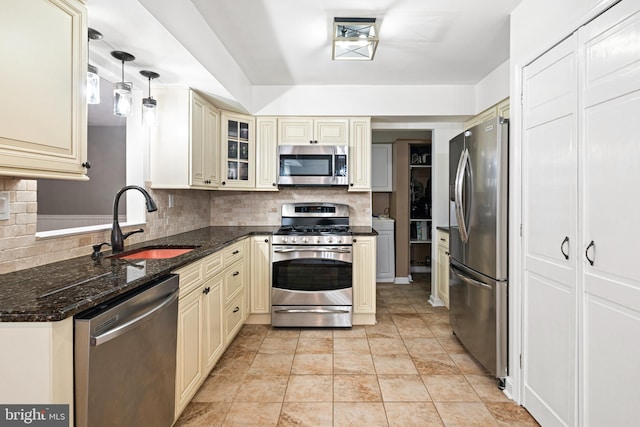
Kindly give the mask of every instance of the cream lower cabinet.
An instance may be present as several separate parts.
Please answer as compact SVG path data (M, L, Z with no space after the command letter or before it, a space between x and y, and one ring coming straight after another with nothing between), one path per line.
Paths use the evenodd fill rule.
M176 404L175 415L177 419L198 390L225 350L240 329L245 319L246 309L244 305L246 282L246 273L247 239L245 239L174 272L180 276L180 285L178 307L177 363L176 374Z
M158 114L161 118L152 130L150 140L150 168L151 188L172 188L217 189L220 183L220 166L219 113L217 109L195 91L187 88L159 88L154 93L158 101Z
M371 325L376 323L376 236L356 236L353 240L353 324L367 324Z
M183 411L221 355L223 350L222 321L222 296L221 298L223 275L219 274L209 279L204 279L206 272L205 266L210 260L206 258L176 271L180 276L180 291L178 305L178 318L176 386L176 418ZM214 259L220 258L215 254L208 257Z
M0 17L0 56L6 60L0 71L0 92L3 100L0 104L0 175L33 178L57 178L75 180L87 180L85 165L87 153L87 116L86 99L87 53L87 12L84 1L74 0L7 0L2 2Z
M437 262L436 266L437 270L437 294L439 298L448 309L449 307L449 233L441 230L437 230Z
M271 236L267 235L254 236L250 239L251 245L250 291L249 293L250 297L249 318L248 323L263 324L270 324L271 312L270 300L271 288Z

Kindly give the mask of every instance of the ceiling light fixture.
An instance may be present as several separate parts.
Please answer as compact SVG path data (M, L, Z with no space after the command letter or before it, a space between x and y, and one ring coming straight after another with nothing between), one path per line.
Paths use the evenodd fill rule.
M159 74L152 71L143 70L139 73L148 79L148 98L143 98L142 103L142 120L143 124L147 126L151 126L155 121L156 117L156 113L157 101L151 97L150 86L151 80L159 77Z
M132 103L132 83L124 81L124 62L134 61L135 57L127 52L119 51L112 51L111 55L122 62L122 81L114 84L114 98L113 113L117 116L127 116L131 113Z
M333 41L332 60L373 60L379 41L375 18L341 18L335 17L333 27Z
M88 64L87 85L87 104L100 104L100 78L98 74L98 68L94 66L89 63L89 44L88 42L87 47L88 54L87 57ZM98 31L92 28L88 28L88 37L89 41L94 40L99 40L103 38L103 35Z

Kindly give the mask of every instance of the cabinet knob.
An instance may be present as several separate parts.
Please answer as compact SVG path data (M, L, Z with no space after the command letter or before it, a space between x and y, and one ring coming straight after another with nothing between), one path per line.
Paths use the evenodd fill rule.
M224 186L225 184L226 186L226 182L224 180L221 184Z
M355 238L353 238L353 243L356 243L357 241L357 239Z
M88 161L84 162L80 165L84 168L89 169L91 168L91 163Z
M276 183L272 183L272 186L275 187L276 185Z
M269 242L269 239L265 239L264 242L267 243Z
M350 186L352 187L355 185L352 183L350 183Z

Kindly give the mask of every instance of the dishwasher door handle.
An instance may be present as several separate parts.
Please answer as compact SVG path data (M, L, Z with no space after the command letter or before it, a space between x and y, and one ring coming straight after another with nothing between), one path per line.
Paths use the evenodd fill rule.
M160 311L174 302L178 297L178 292L176 291L169 294L171 295L161 302L144 313L119 326L104 333L98 336L90 336L90 345L96 347L112 340L132 329L136 327L146 319L155 313Z

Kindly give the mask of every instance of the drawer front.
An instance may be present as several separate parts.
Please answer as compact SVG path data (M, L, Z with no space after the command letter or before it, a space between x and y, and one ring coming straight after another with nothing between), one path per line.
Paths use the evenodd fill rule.
M236 263L230 267L225 270L224 287L224 293L225 303L229 303L240 291L241 293L245 282L244 262L241 261Z
M449 248L449 234L445 232L439 231L438 234L438 245L448 250Z
M212 277L216 274L223 270L224 266L223 259L223 251L220 251L208 256L202 260L204 275L205 280L206 280Z
M225 323L224 321L225 342L228 343L232 340L241 327L244 316L244 309L243 294L241 293L235 297L225 310Z
M203 281L202 261L198 261L181 268L172 273L179 275L179 298L182 298L201 285Z
M239 259L243 258L245 254L244 255L245 249L245 241L243 240L227 247L223 250L224 256L224 265L225 267L229 266Z

